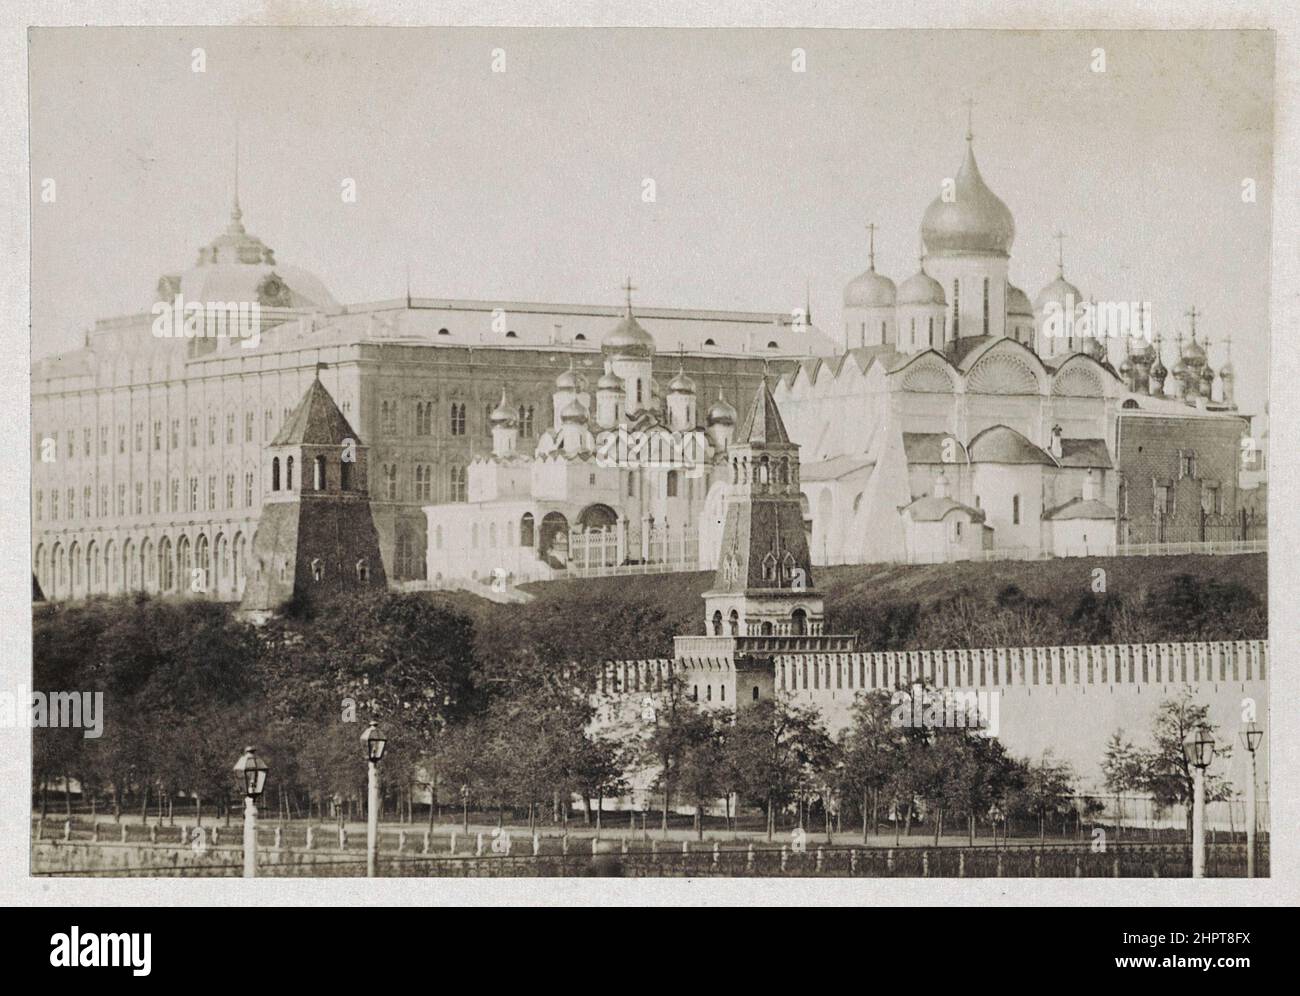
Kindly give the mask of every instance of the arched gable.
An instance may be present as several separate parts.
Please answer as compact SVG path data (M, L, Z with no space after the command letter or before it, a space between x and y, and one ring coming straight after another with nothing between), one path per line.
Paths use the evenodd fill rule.
M1053 378L1051 391L1052 395L1078 397L1104 397L1108 395L1107 386L1118 382L1110 370L1094 358L1085 354L1075 354L1061 364Z
M902 390L921 393L956 393L959 386L951 363L940 353L934 350L927 350L916 354L899 368L891 372L891 378L898 378Z
M1012 395L1029 395L1046 393L1047 370L1033 353L1021 344L1009 339L1001 339L982 351L969 365L965 377L967 391L977 394Z

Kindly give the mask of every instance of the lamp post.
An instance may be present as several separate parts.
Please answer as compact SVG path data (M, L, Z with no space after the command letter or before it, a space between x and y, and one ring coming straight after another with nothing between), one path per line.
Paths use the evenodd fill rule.
M1194 878L1203 878L1205 871L1205 851L1204 830L1205 808L1205 772L1213 758L1215 746L1213 738L1207 727L1201 726L1184 744L1184 751L1187 760L1193 769L1194 788L1192 842L1192 874Z
M1247 786L1247 823L1246 827L1247 845L1247 878L1254 878L1256 873L1256 842L1257 820L1256 773L1256 753L1262 741L1263 729L1258 723L1251 721L1245 725L1241 733L1241 739L1249 754L1250 762L1250 776Z
M236 763L233 770L242 776L245 797L244 818L244 877L251 878L256 877L256 849L257 845L256 828L257 813L256 800L262 795L268 770L266 763L257 757L254 746L247 746L243 754Z
M386 738L372 721L359 738L366 749L368 763L367 850L367 877L376 877L378 838L379 782L378 767L386 746Z

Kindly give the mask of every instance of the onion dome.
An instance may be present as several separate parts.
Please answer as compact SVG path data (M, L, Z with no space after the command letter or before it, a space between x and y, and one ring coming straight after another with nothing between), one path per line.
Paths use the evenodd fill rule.
M586 423L588 419L588 413L586 408L579 402L576 399L568 404L561 412L561 421L567 423Z
M556 390L570 390L575 391L579 389L579 378L574 369L571 367L556 377L555 386Z
M1008 316L1025 317L1033 318L1033 307L1026 293L1018 287L1008 284L1006 291L1006 304Z
M1074 310L1082 303L1083 297L1079 289L1065 279L1062 272L1058 269L1058 277L1040 291L1034 302L1034 310L1041 313L1045 311L1049 303L1055 303L1065 312L1073 314Z
M946 299L942 285L925 273L923 267L919 272L906 279L898 288L897 301L898 306L923 306L934 305L946 307Z
M852 280L845 288L843 301L845 307L894 307L896 300L897 289L892 280L876 272L873 266Z
M1198 365L1205 362L1206 356L1206 351L1196 339L1194 334L1190 342L1185 349L1183 353L1183 357L1188 363Z
M516 414L509 404L504 390L501 399L498 405L490 414L490 422L494 425L506 425L513 424L516 420Z
M679 367L678 373L670 382L668 387L669 393L696 394L696 386L693 380L683 372L685 371Z
M598 379L597 388L597 392L622 392L624 388L623 380L611 371L607 371Z
M1225 359L1219 370L1219 376L1224 379L1230 379L1235 375L1235 371L1231 361L1230 352L1230 340L1226 340L1225 343L1226 352Z
M604 355L630 356L646 358L653 356L655 352L655 343L653 338L640 324L633 315L631 301L632 286L629 280L624 288L627 294L624 316L617 325L606 334L601 342L601 348Z
M1015 230L1014 220L1009 209L987 186L979 172L968 131L965 157L956 177L954 196L949 201L941 195L926 208L922 223L922 235L927 251L931 253L991 253L1007 255L1014 240Z
M1163 363L1160 353L1158 342L1155 349L1154 359L1150 371L1150 375L1155 378L1162 380L1167 376L1169 372Z
M1127 378L1135 370L1135 365L1130 355L1126 352L1119 366L1118 371L1123 377Z
M707 421L709 425L720 423L730 425L734 425L738 416L737 410L732 406L721 396L710 406L707 416Z

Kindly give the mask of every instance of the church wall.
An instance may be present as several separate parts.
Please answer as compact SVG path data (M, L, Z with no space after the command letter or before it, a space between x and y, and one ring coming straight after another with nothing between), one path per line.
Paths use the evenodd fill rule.
M993 548L1039 548L1041 541L1041 522L1043 510L1043 488L1044 468L1037 464L1020 465L979 463L974 466L973 489L979 500L979 508L984 511L987 524L994 529ZM1018 522L1014 520L1013 499L1019 496Z

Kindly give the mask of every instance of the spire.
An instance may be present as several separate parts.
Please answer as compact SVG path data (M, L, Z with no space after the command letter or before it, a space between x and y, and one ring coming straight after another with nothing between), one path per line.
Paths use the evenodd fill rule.
M1063 243L1066 237L1064 233L1058 230L1053 236L1058 243L1058 278L1063 278Z
M1194 304L1184 316L1189 318L1191 331L1191 340L1194 345L1196 342L1196 319L1204 313L1198 312Z
M405 300L406 308L410 309L412 305L410 271L409 259L406 264L405 273L406 278L405 291Z
M805 325L812 326L812 319L810 293L810 280L806 279L805 284L805 302L804 317Z
M632 292L638 288L631 284L630 276L628 276L625 283L622 287L626 294L625 317L632 317Z
M236 122L234 149L233 178L233 198L230 229L242 232L242 212L239 197L239 128Z
M967 129L965 137L968 143L972 142L973 138L973 107L975 103L974 98L968 97L963 103L966 105L968 118Z
M866 225L869 235L869 270L875 271L874 252L874 233L877 227L875 223L871 222Z

